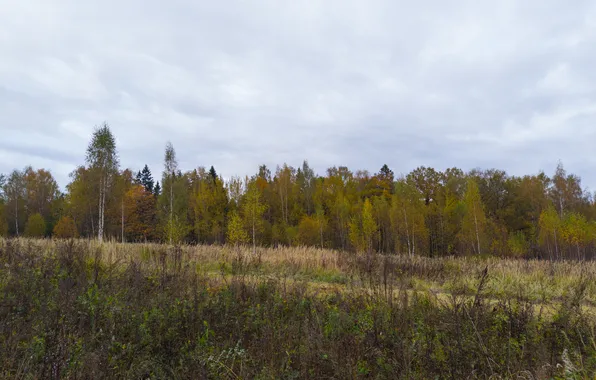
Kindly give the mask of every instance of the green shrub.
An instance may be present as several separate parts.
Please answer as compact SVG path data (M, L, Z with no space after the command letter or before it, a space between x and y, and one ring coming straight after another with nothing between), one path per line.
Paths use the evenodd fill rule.
M25 230L25 235L29 237L44 237L46 234L46 224L44 219L42 215L38 213L31 215L28 219Z

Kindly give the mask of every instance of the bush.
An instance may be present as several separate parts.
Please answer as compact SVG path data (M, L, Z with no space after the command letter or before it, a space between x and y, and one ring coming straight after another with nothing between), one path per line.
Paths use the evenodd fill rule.
M42 215L38 213L31 215L28 219L25 230L25 236L32 237L44 237L46 234L46 224L44 219Z
M63 216L58 222L55 226L53 230L53 236L57 238L64 239L74 238L78 236L76 225L73 218L67 216Z

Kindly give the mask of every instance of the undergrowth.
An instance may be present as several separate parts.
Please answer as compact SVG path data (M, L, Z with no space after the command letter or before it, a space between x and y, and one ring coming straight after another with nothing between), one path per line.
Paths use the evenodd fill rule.
M304 266L296 265L295 272L274 276L264 268L262 257L238 256L235 261L220 263L218 276L210 275L214 264L186 261L179 248L165 247L121 260L105 260L105 248L78 241L52 242L53 249L40 254L41 246L37 241L0 240L0 378L31 379L215 379L408 378L521 378L532 379L553 378L592 379L596 372L595 320L581 308L592 285L592 277L580 277L561 297L555 311L547 314L536 308L535 298L494 299L489 290L494 279L488 266L460 282L451 281L448 296L438 297L431 292L411 292L413 273L421 269L378 256L352 256L345 259L350 271L329 267L309 272L322 281L346 283L347 290L320 291L299 278ZM441 277L446 269L437 264L425 277Z

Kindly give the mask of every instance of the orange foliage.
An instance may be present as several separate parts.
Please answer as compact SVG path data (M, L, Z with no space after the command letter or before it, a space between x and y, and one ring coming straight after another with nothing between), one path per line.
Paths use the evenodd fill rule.
M142 241L154 239L155 231L156 212L155 209L155 198L153 194L149 192L142 185L133 186L125 195L124 200L125 227L124 228L127 241Z
M57 238L63 239L74 238L78 236L78 233L75 222L73 218L69 216L63 216L54 227L53 232L53 236Z

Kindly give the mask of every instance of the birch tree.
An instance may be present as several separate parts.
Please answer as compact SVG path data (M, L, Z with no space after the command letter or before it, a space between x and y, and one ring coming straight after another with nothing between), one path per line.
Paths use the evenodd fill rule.
M464 196L465 212L462 225L461 235L463 242L472 247L472 251L476 254L480 255L482 252L482 243L484 239L486 224L486 219L479 191L478 186L473 179L469 179L467 185L467 189Z
M391 219L392 230L395 242L395 248L400 252L407 250L409 256L412 256L421 251L422 246L428 238L428 231L425 224L424 215L425 207L420 199L420 195L413 186L404 181L399 181L396 186L395 193L392 198Z
M167 142L166 146L164 159L163 186L163 194L169 198L169 208L168 212L169 218L169 225L174 226L173 218L174 220L174 184L176 172L178 169L178 163L176 157L176 153L171 142ZM170 245L172 242L173 237L172 234L172 227L168 231Z
M23 205L24 205L25 190L24 175L22 171L14 170L7 179L3 187L5 196L7 200L7 207L10 211L7 213L14 217L11 224L14 226L14 234L19 237L22 224L20 221L24 222L23 217L25 217Z
M96 176L97 185L99 190L98 209L98 240L101 242L104 236L104 227L106 203L107 195L112 185L114 175L118 172L119 161L116 149L116 141L107 123L103 123L101 126L96 128L94 132L90 143L87 150L86 161L89 167Z
M546 248L550 259L559 259L560 255L561 225L562 223L557 212L554 207L551 205L541 213L539 221L539 235L538 237L540 245Z
M263 215L267 207L262 203L260 191L255 180L248 183L243 206L243 214L245 223L250 231L253 248L253 253L256 253L256 240L257 234L263 229Z

